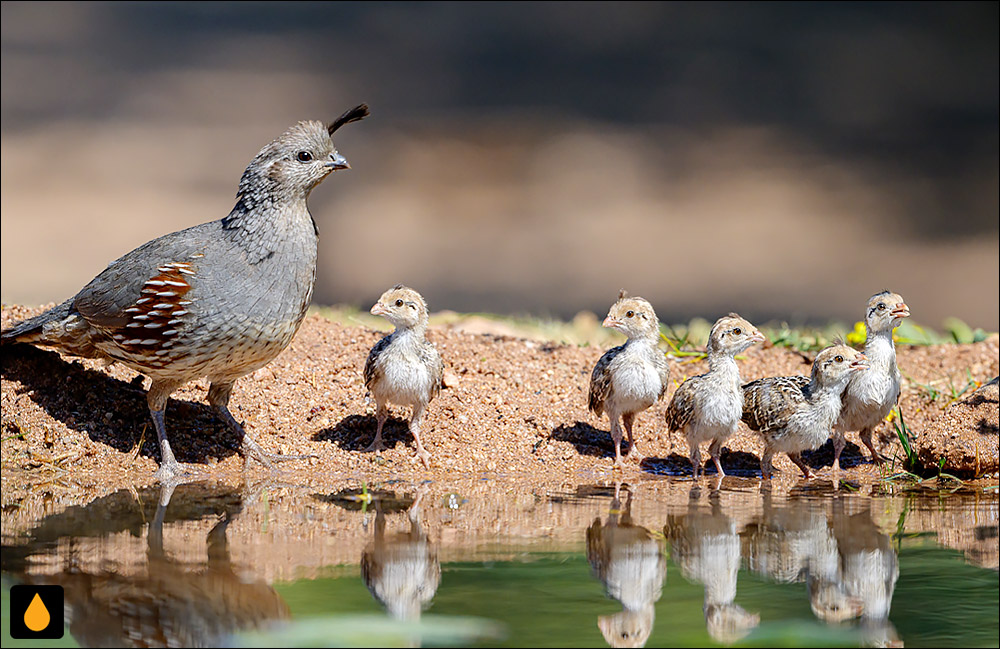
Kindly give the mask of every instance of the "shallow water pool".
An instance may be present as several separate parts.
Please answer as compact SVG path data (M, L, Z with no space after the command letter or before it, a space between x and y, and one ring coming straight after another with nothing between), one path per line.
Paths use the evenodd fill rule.
M679 646L996 646L998 642L998 498L996 489L949 491L815 481L784 488L728 477L723 482L659 479L607 485L528 485L509 480L470 479L415 485L406 483L233 486L203 483L164 489L148 487L98 495L41 487L3 510L4 646L35 646L44 642L9 637L11 584L50 584L64 587L65 636L54 644L92 646L236 645Z

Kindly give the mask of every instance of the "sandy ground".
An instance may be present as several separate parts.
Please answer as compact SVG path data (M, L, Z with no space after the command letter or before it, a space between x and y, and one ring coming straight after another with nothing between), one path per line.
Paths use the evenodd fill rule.
M310 315L291 345L270 365L239 381L229 407L266 450L316 456L282 465L278 473L286 482L301 483L319 475L373 481L392 479L413 480L484 476L581 482L611 479L613 451L606 418L594 418L586 409L589 372L604 349L548 343L507 336L432 328L428 334L446 362L446 387L431 405L425 420L424 444L433 456L429 470L417 463L403 409L395 408L384 433L388 449L379 454L363 452L375 432L374 406L362 383L362 366L369 350L382 333L359 327L347 327ZM27 346L4 348L2 381L3 489L57 476L69 478L79 485L106 489L151 483L159 455L143 392L149 380L122 366L68 358ZM985 383L998 374L998 337L977 344L899 348L899 364L906 377L900 405L919 445L945 413L951 430L933 443L946 446L960 444L970 449L965 464L945 467L953 472L996 479L998 406L995 395L963 410L948 406L951 386L960 389L971 379ZM176 455L214 479L237 480L243 468L235 437L216 420L206 404L207 384L198 380L176 392L167 409L167 426ZM623 477L691 474L686 441L665 431L666 398L637 418L637 447L644 459L627 463ZM740 367L744 381L770 375L808 373L807 359L788 349L756 347L748 351ZM728 473L748 477L759 476L760 441L743 428L726 446L722 462ZM842 459L847 477L875 479L882 475L850 437ZM706 371L703 362L673 364L670 393L684 378ZM829 442L809 458L820 473L829 472L832 455ZM38 310L14 306L3 310L3 327ZM797 471L783 455L774 464L784 480L798 480ZM898 442L891 441L883 452L902 456ZM269 473L251 463L250 474ZM927 459L942 456L940 447Z

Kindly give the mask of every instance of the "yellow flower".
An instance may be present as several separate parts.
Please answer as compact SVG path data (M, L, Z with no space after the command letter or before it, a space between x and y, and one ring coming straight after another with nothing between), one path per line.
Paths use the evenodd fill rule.
M853 346L857 346L861 345L866 341L867 335L866 325L863 321L856 322L853 330L846 335L846 342Z

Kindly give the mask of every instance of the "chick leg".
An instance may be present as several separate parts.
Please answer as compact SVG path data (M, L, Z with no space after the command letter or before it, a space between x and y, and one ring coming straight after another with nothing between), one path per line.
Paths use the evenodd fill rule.
M762 478L769 480L771 479L773 473L772 466L772 460L776 450L766 446L761 459L761 468Z
M616 469L623 467L623 461L621 453L622 430L620 426L618 413L609 413L611 420L611 434L615 448L615 461L614 466Z
M810 467L803 460L800 453L788 453L788 456L794 464L800 468L806 479L810 479L814 477L814 475Z
M726 475L722 467L720 458L721 456L722 444L723 444L722 440L714 439L710 445L709 452L717 470L718 477L723 477Z
M698 479L701 467L701 463L700 444L694 441L689 438L690 458L692 469L694 479Z
M431 456L423 447L419 436L421 422L426 409L424 404L416 403L413 407L413 412L409 426L410 431L414 438L417 454L424 467L429 469L429 460Z
M869 427L860 431L859 436L860 439L869 450L871 453L873 463L879 465L885 462L886 458L881 455L875 448L872 441L873 429Z
M636 447L633 434L633 426L635 418L635 413L625 413L622 418L627 432L629 445L626 456L636 460L637 461L641 461L643 457Z
M834 458L832 468L836 473L840 468L839 458L846 444L846 435L845 431L835 430L832 435L834 451Z
M388 417L388 409L387 404L380 401L377 405L376 419L377 417L377 428L375 436L370 445L364 449L364 452L377 452L383 450L384 446L382 442L382 431L385 423Z

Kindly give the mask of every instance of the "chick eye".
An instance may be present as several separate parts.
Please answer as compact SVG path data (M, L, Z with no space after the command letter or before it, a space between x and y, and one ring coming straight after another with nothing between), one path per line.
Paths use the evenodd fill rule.
M398 307L404 306L403 305L404 303L402 299L397 299L395 302L395 306Z
M880 311L886 309L886 307L885 303L880 303L882 302L878 303L877 307Z
M841 363L844 361L844 357L840 355L837 355L834 359L836 363Z
M626 317L630 318L634 316L634 311L629 310L629 311L626 312Z
M312 161L313 155L308 151L299 151L296 156L297 160L304 163Z
M738 327L733 330L733 332L736 336L737 334L737 336L742 334L742 329Z

